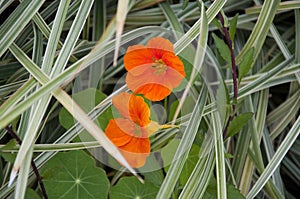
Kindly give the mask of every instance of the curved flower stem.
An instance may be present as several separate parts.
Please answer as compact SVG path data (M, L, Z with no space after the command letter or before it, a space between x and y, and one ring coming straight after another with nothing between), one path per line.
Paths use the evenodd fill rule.
M229 125L233 119L236 114L235 112L236 110L236 106L238 95L238 91L237 72L237 67L235 61L235 56L234 51L228 29L225 27L223 15L219 12L218 14L218 18L220 21L222 26L222 30L225 37L226 42L230 50L231 56L232 75L233 83L234 94L233 98L232 109L232 113L229 117L226 125L223 132L223 136L225 139L228 129Z
M48 198L45 187L44 186L44 182L43 184L42 178L36 166L36 165L32 159L31 164L32 168L35 174L40 185L41 190L44 198L47 199L48 199ZM16 140L19 145L23 144L22 143L21 139L19 137L11 128L7 126L6 128L5 128L12 137Z

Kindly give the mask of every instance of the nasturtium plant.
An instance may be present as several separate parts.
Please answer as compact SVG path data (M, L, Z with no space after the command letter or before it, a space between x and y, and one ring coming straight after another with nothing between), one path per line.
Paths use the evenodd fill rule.
M47 163L42 169L41 173L45 186L48 195L50 199L55 198L72 199L93 198L102 199L106 199L108 194L109 184L105 171L101 168L95 166L95 162L92 157L85 152L81 150L65 152L60 152L47 162Z
M145 179L145 181L150 182L154 185L158 187L160 187L160 186L162 183L164 179L164 177L163 173L161 169L158 170L145 173L143 173L143 175Z
M136 177L122 177L115 186L112 187L110 193L110 199L151 199L155 198L159 189L160 188L156 186L150 182L145 181L143 185L140 181L138 181Z

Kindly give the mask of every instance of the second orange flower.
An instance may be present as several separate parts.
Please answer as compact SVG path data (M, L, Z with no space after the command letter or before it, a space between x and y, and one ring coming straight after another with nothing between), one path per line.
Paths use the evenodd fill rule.
M128 48L126 53L124 57L124 65L128 73L126 79L126 83L129 89L136 93L144 95L147 99L154 101L159 101L170 95L173 88L177 87L186 76L183 64L179 57L175 55L173 45L170 41L161 37L157 37L150 40L149 41L146 46L140 45L135 45Z

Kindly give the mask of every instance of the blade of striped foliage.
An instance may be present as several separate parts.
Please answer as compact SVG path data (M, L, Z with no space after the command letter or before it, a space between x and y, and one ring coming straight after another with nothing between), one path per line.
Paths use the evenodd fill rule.
M174 35L177 41L184 32L183 28L174 12L173 11L168 3L164 2L162 3L159 4L159 5L167 19L171 28L173 28L170 30L175 30Z
M253 92L250 91L254 88L252 87L258 87L264 84L266 81L267 80L279 73L284 68L288 66L293 60L292 58L291 58L287 60L278 65L272 69L268 72L258 78L250 83L242 87L239 91L239 98L244 97L242 96L248 95Z
M5 1L1 1L1 5L0 3L1 6L0 7L0 14L8 7L15 1L13 0L7 0Z
M274 155L275 153L273 144L268 131L266 127L265 127L263 131L263 141L264 147L266 151L266 155L268 160L268 163ZM278 190L283 196L284 194L284 187L281 174L279 167L274 173L272 180L273 180L274 184Z
M33 147L33 152L56 152L63 151L80 150L84 149L97 148L101 146L98 141L88 141L86 142L80 142L68 143L64 143L52 144L54 143L48 144L34 144ZM18 145L10 149L5 150L1 150L1 152L6 153L18 152L20 148ZM4 146L2 145L0 145L0 146Z
M191 148L192 144L197 132L202 116L207 97L207 89L204 85L201 90L197 101L195 105L195 107L192 113L191 118L188 123L187 127L180 142L176 152L174 155L175 159L173 159L172 163L170 166L166 176L164 180L156 197L157 198L169 198L171 195L181 172L189 152Z
M18 90L13 93L13 95L0 106L0 115L3 115L5 113L10 112L10 109L13 108L16 103L21 100L23 96L24 96L35 86L36 82L37 81L33 78L31 78L21 86Z
M300 9L297 9L293 12L295 12L295 35L296 33L295 42L296 42L295 47L295 59L296 63L300 63Z
M277 138L279 136L295 117L297 117L299 106L300 108L300 96L298 96L298 97L293 103L291 107L290 106L288 110L278 123L275 124L270 133L271 139L273 140Z
M174 50L176 54L178 54L187 46L200 34L199 30L200 24L202 19L201 18L196 22L194 24L185 35L182 36L174 45ZM212 5L207 9L206 13L208 24L210 24L215 17L222 8L227 1L225 0L219 0L215 1L214 1Z
M178 106L174 114L172 123L175 124L175 121L178 116L180 111L187 96L193 83L197 73L201 73L203 62L206 52L207 41L208 37L208 26L207 19L205 11L204 4L202 4L201 13L201 17L202 21L201 25L199 29L200 34L197 45L197 49L195 55L196 55L194 59L193 67L189 81L186 88L183 93L180 101L179 102Z
M55 55L57 47L60 37L64 23L68 9L70 1L71 0L67 0L65 1L61 1L59 5L57 13L55 17L55 18L48 41L42 65L42 70L48 75L50 74L54 60ZM67 39L66 42L70 42Z
M221 120L219 113L215 111L211 113L211 118L212 122L210 128L212 128L212 130L214 138L215 160L216 160L216 171L217 191L217 198L224 199L228 198L227 197L226 179L225 162L224 153L225 153L224 149L223 134ZM215 99L211 91L210 94L211 99Z
M25 196L27 185L28 178L31 165L32 158L33 152L33 145L31 145L28 151L28 153L25 159L20 167L19 175L18 177L17 184L15 192L15 199L24 198Z
M296 1L288 1L284 2L280 2L279 6L278 7L277 12L282 11L286 11L290 10L299 9L300 7L300 2ZM262 7L260 6L256 6L254 7L248 8L245 10L246 14L253 14L260 13L262 9Z
M243 48L239 54L236 58L236 63L240 63L241 59L250 48L254 47L255 50L254 55L253 63L254 63L258 56L264 43L266 37L268 33L269 32L265 29L269 29L276 13L277 8L280 2L280 0L266 0L264 3L261 11L257 21L246 43L243 47Z
M106 16L107 12L106 7L106 1L96 1L94 2L93 19L92 40L96 41L100 39L101 35L104 34L105 29L106 25ZM105 58L101 58L99 62L92 65L89 70L89 84L88 82L89 87L92 87L97 88L99 84L100 91L103 81L103 76L105 65Z
M118 0L118 3L116 17L116 38L115 49L113 65L115 66L117 65L117 61L120 44L121 37L123 30L124 25L127 13L127 9L129 2L129 0Z
M179 197L179 198L183 199L188 198L202 198L205 192L207 187L210 180L210 178L214 169L215 159L213 148L213 137L212 133L209 133L205 138L203 142L203 146L201 148L199 156L199 159L192 173L184 187Z
M242 173L240 185L240 190L245 196L249 191L254 173L254 167L261 173L264 169L264 165L262 156L260 148L260 144L262 135L263 121L258 121L264 117L265 117L267 102L266 98L268 97L268 92L262 90L262 94L260 97L259 106L256 111L254 105L253 107L253 102L250 96L247 97L247 104L246 102L247 111L253 112L257 112L256 119L252 118L250 121L249 130L250 135L251 133L251 140L249 149L248 156L244 165L244 169ZM282 196L272 183L273 182L268 182L266 186L267 193L273 197L278 198L282 198ZM253 153L253 156L249 155L250 152Z
M27 186L28 179L28 175L30 170L31 161L32 162L33 145L32 143L29 147L28 152L24 152L26 153L26 155L24 159L23 164L20 165L20 169L16 187L15 192L15 198L24 198ZM39 120L33 120L35 121L30 120L34 117L35 112L39 111L38 103L35 103L36 106L32 106L32 107L22 114L22 116L20 120L20 123L17 134L22 138L25 139L29 129L30 131L34 131L36 129L31 129L30 125L32 124L35 125L39 126ZM42 61L43 43L43 39L42 34L36 26L37 25L33 25L34 39L33 54L32 56L35 63L40 65ZM11 180L13 177L10 180L11 183Z
M65 68L75 46L77 40L80 35L85 23L85 21L88 16L90 11L93 4L93 1L83 0L79 8L78 13L75 18L69 31L69 33L67 37L63 46L60 52L61 52L58 56L51 71L51 73L50 77L54 77L61 73L64 69Z
M0 27L0 56L4 55L3 54L17 37L32 18L42 5L44 2L44 0L23 0L19 5Z
M254 198L267 182L274 172L278 167L285 155L291 147L297 138L300 132L300 117L298 117L294 124L279 147L278 148L271 160L259 178L250 191L246 197L247 199L251 199Z

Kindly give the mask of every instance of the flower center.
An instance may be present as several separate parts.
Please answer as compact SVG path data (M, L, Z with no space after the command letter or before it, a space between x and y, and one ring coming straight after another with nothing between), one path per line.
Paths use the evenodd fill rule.
M167 69L167 66L161 59L157 60L153 58L154 64L153 62L152 68L156 69L154 71L154 73L155 75L160 74L164 74Z

